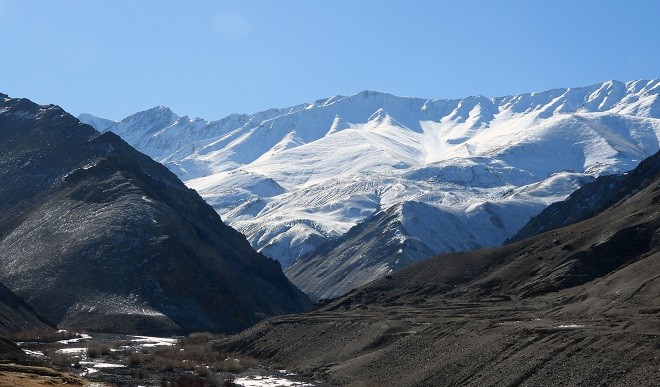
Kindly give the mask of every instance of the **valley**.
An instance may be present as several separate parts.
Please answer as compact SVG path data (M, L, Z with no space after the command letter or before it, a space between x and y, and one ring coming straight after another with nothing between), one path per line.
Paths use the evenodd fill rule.
M288 213L317 230L324 229L312 217L334 222L333 215L364 218L331 238L324 237L287 267L255 251L243 235L223 223L215 210L167 169L142 154L111 132L99 133L55 106L4 96L0 112L0 174L12 184L0 187L4 212L0 218L3 271L0 304L3 333L20 344L20 349L7 340L0 369L18 381L33 376L41 383L75 383L81 385L226 385L353 386L583 384L596 379L606 384L633 385L660 382L656 361L658 329L658 188L660 165L657 149L658 118L649 117L657 103L657 81L643 82L638 98L625 105L625 94L609 107L642 114L607 134L607 147L588 135L582 143L575 136L606 132L577 117L587 105L575 104L578 113L561 114L537 125L567 137L582 164L558 156L568 144L540 138L529 153L512 143L496 152L414 164L400 155L394 172L361 164L333 178L293 182L307 172L292 169L289 182L257 179L246 169L227 172L233 189L248 189L255 196L233 203L246 219L258 219L264 209L297 205ZM400 145L414 136L404 137L390 118L368 130L371 145L382 130L395 136L387 140ZM69 326L81 326L85 333L59 339ZM35 328L54 340L25 340ZM317 152L325 137L307 144ZM351 199L339 205L336 199L348 193ZM295 285L317 301L314 305ZM640 86L630 81L626 90ZM253 207L255 200L269 200Z
M660 0L608 1L304 1L0 1L0 34L3 38L0 78L0 387L564 387L660 387L660 73Z

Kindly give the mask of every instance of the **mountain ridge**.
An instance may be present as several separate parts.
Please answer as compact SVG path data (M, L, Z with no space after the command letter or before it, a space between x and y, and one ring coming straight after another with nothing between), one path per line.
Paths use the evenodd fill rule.
M270 315L304 309L310 302L285 277L278 262L256 253L241 234L223 223L217 213L193 190L187 187L169 170L131 147L113 132L99 133L54 105L40 106L26 99L14 99L4 96L0 102L0 175L7 184L0 186L0 280L41 314L58 324L99 331L137 333L167 333L197 330L236 331Z
M119 122L115 128L122 137L172 170L203 196L231 226L245 234L255 250L280 261L285 269L325 243L335 241L359 223L367 221L380 212L408 203L420 202L457 217L456 227L432 236L425 232L435 225L420 227L408 236L413 240L438 239L437 246L449 246L455 238L467 238L461 245L480 247L502 244L549 204L563 199L581 185L601 175L625 172L658 150L660 134L660 80L613 82L492 98L478 96L449 100L432 100L365 91L346 97L334 97L283 109L273 109L253 115L233 115L219 121L180 120L167 127L131 127L128 122ZM333 260L333 256L318 257L319 261ZM435 254L451 250L433 248ZM421 218L421 214L410 213L411 218ZM392 268L383 267L381 275ZM315 289L324 293L333 289Z

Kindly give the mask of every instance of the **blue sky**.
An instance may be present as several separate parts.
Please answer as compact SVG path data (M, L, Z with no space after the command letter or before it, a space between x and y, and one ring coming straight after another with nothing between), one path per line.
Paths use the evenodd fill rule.
M492 97L554 88L586 85L611 79L624 80L660 77L660 1L428 1L346 0L324 1L194 1L144 0L135 1L63 0L0 0L0 33L2 37L0 91L15 96L27 97L41 103L56 103L75 114L86 112L114 119L158 105L169 106L179 114L217 120L231 113L250 113L273 107L282 107L339 94L348 95L367 89L427 98L456 98L479 94Z

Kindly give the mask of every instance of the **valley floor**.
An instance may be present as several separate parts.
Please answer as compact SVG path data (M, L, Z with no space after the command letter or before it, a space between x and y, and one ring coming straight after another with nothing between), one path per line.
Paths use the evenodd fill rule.
M513 301L467 302L448 300L440 304L430 305L421 300L418 306L373 307L343 311L329 311L271 319L225 342L223 346L260 358L267 358L276 363L289 364L295 371L336 384L404 386L474 385L507 386L527 385L544 386L571 385L660 385L660 322L656 312L623 317L571 317L558 311L561 307L540 300L522 303Z
M80 334L60 330L74 338L47 342L41 341L18 342L28 357L20 364L0 364L0 387L11 386L73 385L96 387L115 386L184 386L189 387L236 386L259 387L263 386L314 387L325 386L285 370L267 367L248 357L235 357L228 353L215 351L212 347L212 341L223 336L206 333L198 333L185 337L168 338L99 333Z

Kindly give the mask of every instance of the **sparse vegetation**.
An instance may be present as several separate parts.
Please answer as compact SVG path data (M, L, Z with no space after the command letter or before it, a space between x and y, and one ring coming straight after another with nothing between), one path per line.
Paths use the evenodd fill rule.
M207 332L192 332L188 337L181 339L182 343L187 345L194 344L199 344L208 343L213 340L218 340L223 338L226 336L223 334L215 334Z
M70 354L60 353L53 351L47 354L53 366L61 368L67 368L71 367L76 368L80 367L80 359L78 356Z
M129 367L137 367L143 364L144 362L143 355L138 353L131 353L125 358L125 362L123 363Z
M103 372L94 372L93 380L104 381L103 375L113 375L108 378L114 383L118 380L129 384L137 382L148 385L177 386L236 386L233 382L234 375L244 372L250 374L255 372L264 373L256 359L216 349L216 341L225 336L204 332L192 334L178 340L174 346L146 346L134 340L113 336L95 335L85 340L83 345L79 342L67 344L54 342L43 342L25 343L30 349L45 353L44 366L52 367L65 372L81 372L76 368L85 367L79 363L84 361L122 364L129 368L103 368ZM61 352L65 348L80 348L81 344L85 349L80 352ZM33 333L28 337L37 337Z
M150 370L169 371L177 370L194 371L200 376L207 376L212 370L218 372L228 372L232 373L239 372L247 368L257 367L258 363L255 359L247 357L234 358L213 348L212 341L224 337L224 335L217 335L206 332L201 333L194 333L185 338L181 339L177 345L172 347L160 348L142 356L142 361L145 367Z
M87 356L91 358L96 358L102 356L107 356L111 354L111 349L109 345L105 344L104 344L97 343L93 344L87 348Z
M38 329L40 330L27 330L11 334L7 336L10 340L18 342L56 342L56 341L73 339L83 337L78 333L73 331L63 330L59 330L61 331Z

